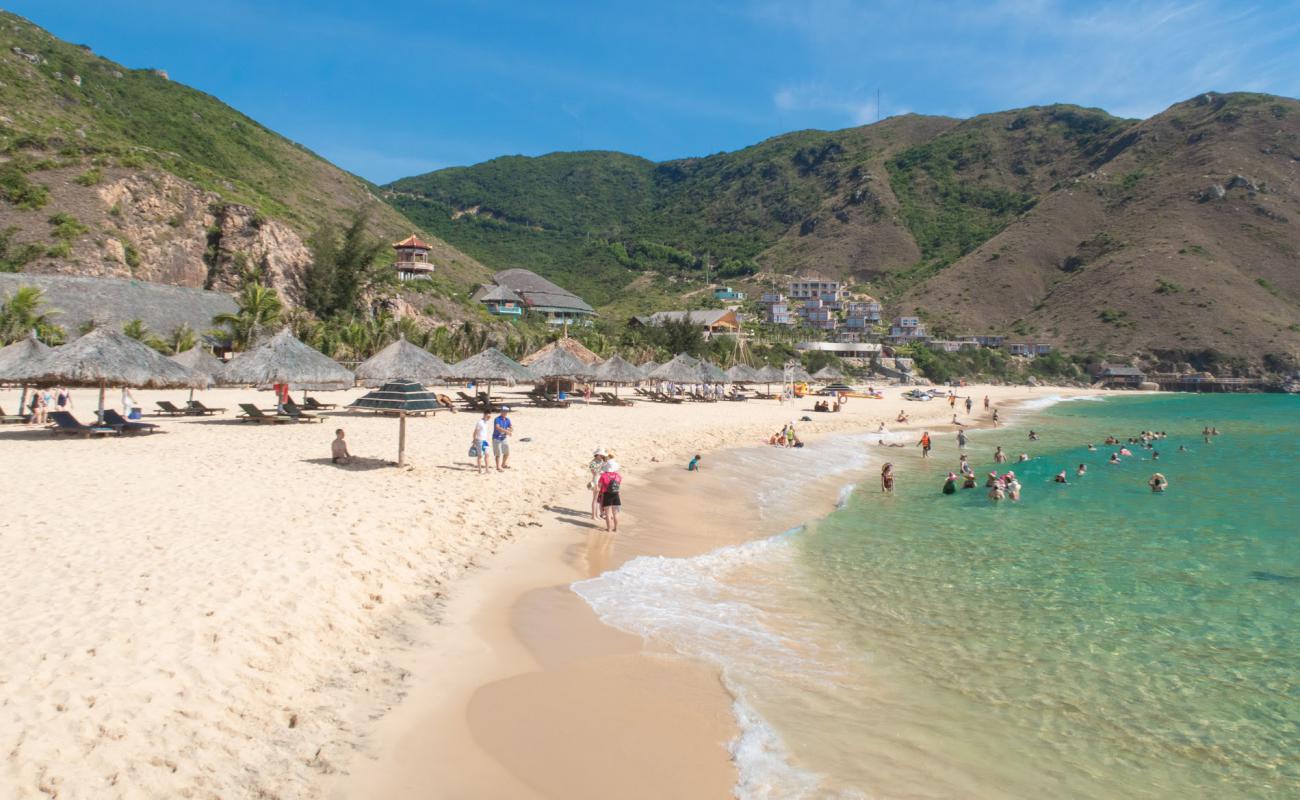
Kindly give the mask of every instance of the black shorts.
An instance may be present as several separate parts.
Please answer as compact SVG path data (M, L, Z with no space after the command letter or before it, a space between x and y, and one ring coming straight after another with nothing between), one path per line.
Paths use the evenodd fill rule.
M615 494L613 495L602 495L601 502L601 508L612 507L621 507L621 499L619 495Z

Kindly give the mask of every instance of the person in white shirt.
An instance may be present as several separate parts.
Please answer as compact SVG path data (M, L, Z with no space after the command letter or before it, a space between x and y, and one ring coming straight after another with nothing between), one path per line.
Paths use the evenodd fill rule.
M123 387L122 392L122 400L123 416L128 419L133 419L132 413L140 407L129 387Z
M476 422L473 436L472 449L476 451L478 473L482 474L488 471L488 464L489 442L493 431L492 412L485 410L480 420Z

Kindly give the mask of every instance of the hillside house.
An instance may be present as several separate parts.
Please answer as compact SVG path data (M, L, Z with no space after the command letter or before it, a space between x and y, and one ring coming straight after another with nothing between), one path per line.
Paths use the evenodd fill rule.
M745 300L745 292L735 290L729 287L719 287L714 290L714 299L721 301L733 301L737 302Z
M473 300L484 305L489 313L498 316L509 316L518 317L523 315L525 307L523 299L516 293L504 286L498 285L484 285L472 296Z
M433 273L435 265L429 260L429 253L432 246L413 234L405 239L392 245L395 252L395 261L393 267L397 274L400 281L406 281L418 279L426 279Z
M493 277L496 285L507 289L521 300L525 310L542 315L550 325L589 324L595 313L594 309L580 297L530 271L522 269L511 269L496 273Z
M658 327L669 321L676 322L687 320L694 325L700 327L706 339L718 335L734 335L739 331L740 325L739 318L734 310L701 309L692 311L665 311L643 316L634 317L628 324L646 327Z
M1095 376L1095 381L1109 387L1118 388L1131 388L1136 389L1146 381L1146 376L1141 370L1130 366L1103 364L1101 369Z
M829 302L839 302L847 299L848 295L847 287L840 281L825 280L818 278L799 278L789 284L788 289L789 298L797 300L823 299Z
M1052 345L1043 343L1007 343L1005 346L1008 354L1016 356L1022 356L1032 358L1041 355L1046 355L1052 351Z
M877 361L881 354L881 345L876 343L831 342L824 341L798 342L794 347L799 353L810 352L827 352L839 358L861 366L867 366Z
M930 337L925 326L917 316L905 316L895 319L889 330L889 342L896 344L903 344L928 341Z

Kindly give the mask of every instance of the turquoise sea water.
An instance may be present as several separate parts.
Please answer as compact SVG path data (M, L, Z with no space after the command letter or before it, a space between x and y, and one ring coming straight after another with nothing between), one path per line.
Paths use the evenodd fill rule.
M957 465L955 441L942 436L928 464L902 449L877 448L900 465L897 495L884 498L873 481L864 481L838 512L800 531L691 560L636 560L579 590L608 621L721 666L746 734L734 749L742 771L741 797L1198 798L1295 798L1300 794L1300 399L1287 396L1160 396L1063 403L1022 417L1008 429L974 432L969 450L982 488L941 495L942 476ZM1021 503L990 504L982 487L994 444L1034 458L1014 467L1024 487ZM1144 450L1112 467L1101 441L1108 432L1125 439L1143 430L1167 430L1157 462ZM1155 496L1145 484L1155 470L1169 477L1169 492ZM1206 444L1199 434L1206 424L1223 432ZM1050 479L1068 468L1068 486Z

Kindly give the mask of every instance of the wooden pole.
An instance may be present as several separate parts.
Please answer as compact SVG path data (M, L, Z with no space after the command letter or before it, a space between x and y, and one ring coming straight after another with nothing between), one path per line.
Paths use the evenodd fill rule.
M98 423L102 424L104 419L105 403L106 385L106 381L101 381L99 394Z
M406 433L406 412L403 410L399 412L399 449L398 466L404 466L404 460Z

